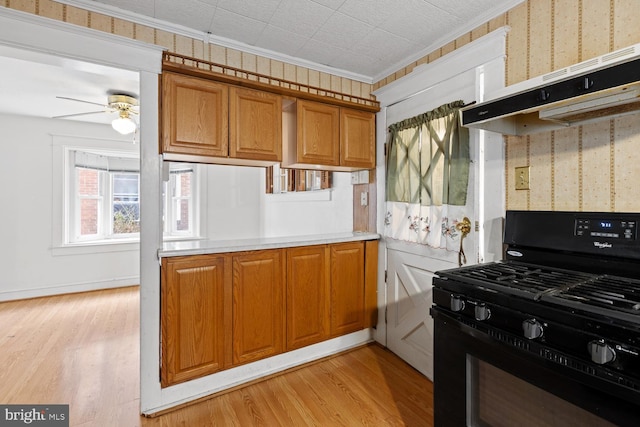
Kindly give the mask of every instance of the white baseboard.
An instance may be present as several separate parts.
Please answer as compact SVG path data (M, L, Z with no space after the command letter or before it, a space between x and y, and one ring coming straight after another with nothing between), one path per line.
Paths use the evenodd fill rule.
M143 415L149 416L188 402L274 374L325 357L329 356L372 342L372 336L371 329L366 329L306 347L234 368L184 383L162 389L160 393L161 399L151 408L141 408Z
M53 285L55 286L26 289L15 291L0 291L0 302L49 296L83 292L116 288L137 285L139 284L139 276L133 276L101 281L77 283L73 284Z

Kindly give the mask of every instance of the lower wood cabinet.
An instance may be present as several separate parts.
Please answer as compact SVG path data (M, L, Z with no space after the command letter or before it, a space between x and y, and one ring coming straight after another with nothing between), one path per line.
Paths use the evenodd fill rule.
M330 321L330 336L333 337L364 329L364 296L365 292L364 269L364 242L351 242L331 245L330 250L331 272L331 287L330 304L331 308Z
M377 242L354 242L231 253L162 258L161 309L161 386L165 387L316 343L375 325Z
M233 364L238 365L254 361L275 355L284 351L285 323L285 310L284 299L285 283L284 279L285 261L283 250L272 250L249 252L233 256L233 322L232 326L233 356Z
M330 289L330 271L329 246L325 245L287 248L287 350L292 350L325 340L329 337Z
M161 383L163 387L211 374L230 367L231 362L228 352L231 336L231 309L230 298L231 274L230 257L223 255L204 255L170 258L164 258L162 266L161 307Z

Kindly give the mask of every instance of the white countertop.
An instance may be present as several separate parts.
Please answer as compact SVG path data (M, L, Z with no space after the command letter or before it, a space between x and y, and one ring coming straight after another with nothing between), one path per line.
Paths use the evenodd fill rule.
M376 240L380 238L380 234L365 232L349 232L347 233L341 233L317 235L295 236L261 238L230 240L202 240L167 242L163 243L163 248L158 251L159 258L166 257L219 253L223 253L243 251L294 247L368 240Z

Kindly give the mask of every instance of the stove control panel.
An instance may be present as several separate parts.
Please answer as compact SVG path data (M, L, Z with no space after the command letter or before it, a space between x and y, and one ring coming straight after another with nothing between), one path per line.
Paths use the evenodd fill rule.
M586 237L602 239L606 239L636 240L637 236L638 221L634 220L608 219L604 217L600 219L582 219L578 218L575 221L574 235L578 237Z

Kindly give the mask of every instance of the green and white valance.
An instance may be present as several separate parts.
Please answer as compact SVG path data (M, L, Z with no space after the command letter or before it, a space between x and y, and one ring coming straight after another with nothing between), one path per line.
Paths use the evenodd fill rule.
M469 177L469 137L468 130L460 125L459 110L464 105L463 101L457 101L439 107L433 110L391 125L389 128L387 165L386 170L386 202L385 235L391 238L424 244L434 247L454 250L455 246L454 242L459 242L459 234L456 229L457 219L464 216Z

